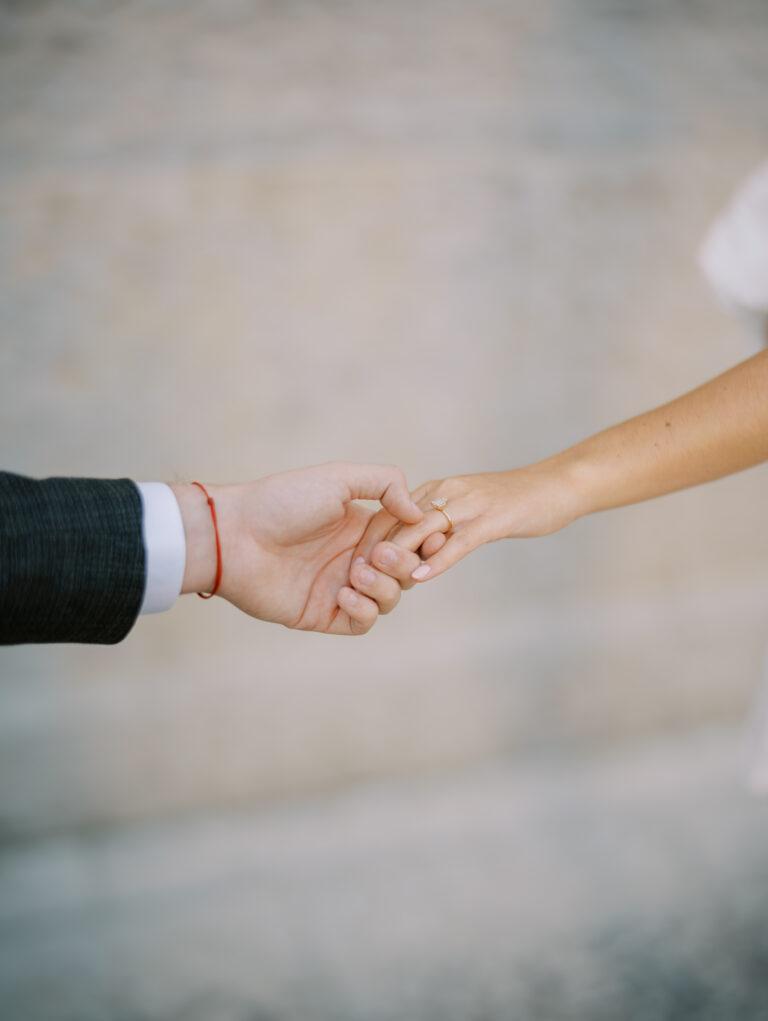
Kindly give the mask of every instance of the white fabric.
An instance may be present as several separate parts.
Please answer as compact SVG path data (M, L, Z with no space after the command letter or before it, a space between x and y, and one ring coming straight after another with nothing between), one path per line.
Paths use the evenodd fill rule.
M759 168L735 194L711 228L699 253L699 263L705 275L724 305L743 319L762 342L766 342L768 326L768 162Z
M749 326L754 338L768 344L768 163L762 166L733 197L708 234L699 255L701 268L723 304L738 315ZM749 721L747 749L747 777L751 789L758 794L768 794L768 655L766 655L763 682Z
M146 556L146 585L140 614L158 613L169 609L175 602L181 591L186 559L186 545L183 523L179 506L172 489L167 484L156 482L137 483L143 506L143 537Z

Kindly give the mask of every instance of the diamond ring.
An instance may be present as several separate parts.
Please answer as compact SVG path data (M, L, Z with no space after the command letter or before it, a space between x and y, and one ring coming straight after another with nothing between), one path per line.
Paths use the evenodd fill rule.
M449 526L447 532L449 532L453 529L454 524L451 518L445 508L447 505L447 499L443 497L440 497L430 501L432 508L443 514L447 521Z

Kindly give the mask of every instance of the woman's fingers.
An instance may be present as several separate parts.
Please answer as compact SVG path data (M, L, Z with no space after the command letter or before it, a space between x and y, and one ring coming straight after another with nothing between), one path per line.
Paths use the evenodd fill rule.
M446 541L442 548L419 566L412 572L411 577L418 582L422 582L433 579L453 566L469 553L480 545L481 541L470 528L465 528L448 536Z
M379 543L372 551L371 560L372 564L396 583L403 589L411 588L414 584L412 573L420 563L420 559L417 553L405 549L392 542L386 541Z
M435 509L426 510L420 522L404 523L385 509L372 518L355 552L350 575L350 589L342 590L338 604L346 611L347 592L356 591L359 595L375 602L380 613L388 613L397 605L402 591L420 582L436 577L456 563L482 542L471 521L473 513L463 500L453 500L447 514ZM428 484L413 492L415 502L423 502L434 490L434 484ZM374 616L370 623L356 619L356 633L363 633L362 628L368 629L374 621Z
M399 601L402 592L400 583L397 579L379 571L367 564L363 558L359 557L353 564L350 573L350 582L356 591L365 595L376 602L381 614L386 614L392 611ZM410 570L405 575L410 587L413 583L410 577Z
M337 615L331 627L331 633L340 634L362 635L368 632L376 622L379 611L377 603L371 599L349 587L344 587L339 591L338 604L343 612Z
M436 532L425 539L420 549L422 559L427 559L432 556L446 544L447 537L444 533Z
M445 514L437 510L431 510L425 513L423 521L417 524L399 526L391 533L391 540L400 546L411 551L417 551L429 536L436 532L447 533L451 527ZM452 514L450 519L456 523Z

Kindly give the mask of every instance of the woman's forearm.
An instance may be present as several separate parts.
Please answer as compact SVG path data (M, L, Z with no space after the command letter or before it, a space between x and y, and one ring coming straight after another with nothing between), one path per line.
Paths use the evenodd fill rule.
M667 404L597 434L549 460L574 493L577 516L638 502L709 481L745 469L768 459L768 351L764 351L690 392Z
M397 546L419 551L426 560L411 576L420 582L438 576L482 543L504 538L524 538L550 534L584 515L645 500L722 477L768 460L768 350L742 363L696 389L663 406L601 432L559 454L532 465L505 472L458 476L425 483L413 496L427 512L419 526L399 526L387 537L393 554ZM442 509L428 510L435 500Z

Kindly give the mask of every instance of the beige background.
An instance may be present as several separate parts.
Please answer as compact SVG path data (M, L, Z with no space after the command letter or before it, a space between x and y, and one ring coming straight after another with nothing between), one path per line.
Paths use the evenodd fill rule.
M413 485L435 475L524 464L701 381L747 353L739 328L720 312L697 274L694 253L710 220L733 186L762 155L768 70L748 25L766 28L760 5L741 5L741 22L712 5L708 19L634 17L629 7L538 5L192 4L177 7L82 5L27 7L5 15L0 83L3 143L1 209L3 341L0 368L1 461L24 473L233 480L327 459L385 460L403 464ZM239 619L229 608L184 600L168 615L142 621L120 649L30 648L1 653L0 813L13 832L304 790L366 775L446 765L542 742L610 738L741 715L755 683L768 612L767 475L763 469L700 491L581 523L552 539L486 548L444 580L411 595L365 642L336 642Z
M229 481L334 458L397 462L415 485L429 476L525 464L696 384L750 353L740 327L720 311L695 267L696 246L730 191L763 156L768 138L768 10L762 2L635 3L628 0L318 2L30 3L3 4L0 26L0 464L22 472ZM184 599L168 614L142 620L119 648L33 647L0 651L0 825L11 846L49 835L69 841L118 821L196 817L390 778L451 777L509 757L515 770L610 751L651 756L659 735L669 735L668 771L650 772L651 805L686 761L691 790L710 788L711 763L733 763L737 735L720 745L687 743L714 727L735 736L758 684L768 617L768 475L764 468L705 488L579 523L557 537L485 547L444 579L413 593L365 639L350 641L289 632L240 617L229 606ZM15 856L28 888L58 889L60 860L41 851L41 874ZM368 833L398 830L372 807ZM308 848L321 831L310 822L291 839ZM330 978L328 1017L346 1017ZM281 986L273 1002L300 1011ZM176 1016L164 1000L145 1016ZM46 968L29 966L30 990Z

